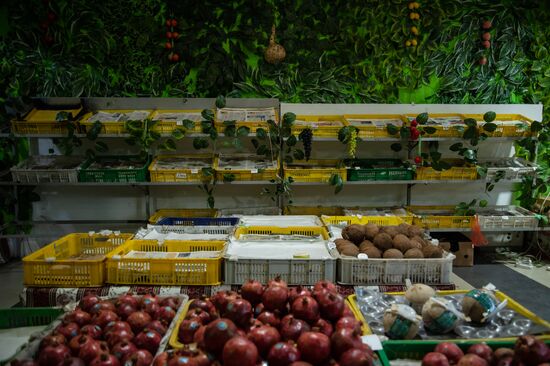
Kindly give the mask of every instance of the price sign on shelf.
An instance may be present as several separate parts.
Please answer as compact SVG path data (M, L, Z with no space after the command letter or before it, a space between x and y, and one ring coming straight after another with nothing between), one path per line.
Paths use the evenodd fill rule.
M185 173L176 173L176 178L179 179L183 179L187 178L187 174Z

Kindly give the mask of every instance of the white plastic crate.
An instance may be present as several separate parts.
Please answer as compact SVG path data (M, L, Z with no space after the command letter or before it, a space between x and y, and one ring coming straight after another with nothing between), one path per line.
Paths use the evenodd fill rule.
M446 284L451 283L451 277L453 262L455 256L449 253L445 253L445 258L401 259L370 259L342 258L338 259L339 265L337 280L338 284L355 285L359 285L404 284L406 279L410 279L413 283L436 284Z
M497 161L485 161L481 163L488 163L486 179L488 181L496 177L499 172L503 172L503 175L501 179L520 179L524 176L530 175L534 175L537 169L537 165L524 159L518 158L507 158L505 159L501 159Z
M54 156L33 156L11 168L12 177L15 182L26 183L77 183L79 166L83 163L84 157ZM70 168L62 168L65 166L70 166Z
M494 206L496 207L486 208L478 210L478 217L480 226L483 230L494 229L533 229L538 227L538 220L535 215L535 214L521 207L515 206ZM498 211L500 215L493 215L494 211Z
M174 233L183 234L202 234L221 235L225 235L229 236L234 230L235 226L190 226L168 225L149 225L146 227L150 230L155 230L162 234Z

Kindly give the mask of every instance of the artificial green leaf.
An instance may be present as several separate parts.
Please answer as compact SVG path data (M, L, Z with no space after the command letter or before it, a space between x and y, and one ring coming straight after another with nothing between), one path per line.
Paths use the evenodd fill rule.
M467 127L473 128L477 127L477 121L475 119L471 118L467 118L463 120Z
M217 108L222 109L220 108L225 108L226 104L226 101L225 96L221 95L219 95L216 99L215 104Z
M541 131L543 127L543 125L542 123L537 121L533 121L531 124L531 132L535 133Z
M477 158L477 154L475 150L471 149L465 149L463 155L466 160L475 162Z
M292 135L287 138L286 143L289 146L295 146L297 142L297 138L293 135Z
M257 150L259 146L259 141L256 139L251 139L251 142L254 148L255 149Z
M426 127L423 127L423 130L428 134L433 134L437 131L435 127L428 126L424 126Z
M303 160L305 157L305 155L303 151L298 149L296 150L295 150L293 154L294 158L294 159L299 160Z
M176 145L173 139L167 139L164 143L159 146L160 149L165 150L172 151L176 150Z
M214 176L215 172L213 168L210 167L206 167L201 169L202 175L204 175L206 177L210 177Z
M208 109L204 109L203 111L202 109L201 115L206 121L213 122L214 120L214 114L212 110Z
M267 133L265 129L263 128L258 128L256 131L256 135L258 139L263 140L267 138Z
M223 121L223 125L226 127L232 126L235 127L236 125L236 121L234 120L226 120L228 121Z
M208 148L209 144L207 140L203 137L195 137L193 140L193 147L198 150Z
M409 139L411 135L411 133L410 129L406 127L402 127L400 130L400 135L402 139Z
M421 125L427 123L429 118L428 113L422 113L416 116L416 122Z
M177 128L172 131L171 136L177 140L178 140L182 139L185 135L186 131L180 128Z
M108 146L105 142L101 141L97 141L95 144L95 149L99 152L104 152L108 151Z
M250 132L250 128L246 126L240 126L237 130L237 136L242 136L240 137L247 136L248 136Z
M258 155L267 155L269 151L266 145L260 145L257 149L257 151L256 151Z
M208 206L210 209L214 209L215 205L215 198L212 196L208 196L207 201Z
M463 146L463 144L461 143L457 143L453 144L448 148L452 151L459 151Z
M476 169L478 174L481 178L485 178L487 176L488 168L484 166L477 166Z
M99 121L95 121L91 128L87 133L87 137L88 139L93 141L97 139L98 135L101 131L102 127L102 123Z
M187 119L183 119L185 120L182 120L182 125L185 129L189 130L193 130L195 127L195 122L191 120Z
M236 178L237 177L233 174L229 173L225 173L224 175L223 173L223 181L226 182L233 182Z
M61 111L56 114L56 118L55 118L57 122L63 122L68 121L73 119L72 113L70 112L65 111Z
M394 152L398 152L402 150L402 144L400 143L392 143L390 147Z
M482 208L487 206L488 205L488 201L486 200L480 200L479 204L480 208L481 206Z
M484 121L488 123L489 123L495 120L496 118L496 113L492 111L487 111L483 116Z
M231 125L233 126L227 126L224 130L224 135L227 137L234 137L236 134L236 130L235 125Z
M390 135L395 135L399 132L399 128L396 126L390 123L386 127L387 130Z
M293 160L292 156L288 155L287 154L284 158L284 162L288 164L290 164L294 161Z
M216 130L215 129L211 129L209 133L210 137L212 140L216 140L218 136L218 134Z
M483 129L488 132L493 132L497 129L497 125L494 123L489 122L482 125Z
M431 151L430 153L430 157L435 161L439 161L441 157L442 154L437 151Z
M465 131L463 135L463 138L466 139L471 139L475 137L477 133L477 129L474 127L468 127Z
M291 112L288 112L283 115L283 124L290 126L293 124L296 119L296 115L295 114Z

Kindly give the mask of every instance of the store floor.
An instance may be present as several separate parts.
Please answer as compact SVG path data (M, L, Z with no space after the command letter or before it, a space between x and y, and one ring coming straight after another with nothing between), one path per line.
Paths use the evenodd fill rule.
M455 267L452 279L458 289L470 289L474 287L480 287L490 282L505 293L536 314L545 319L550 321L550 308L547 304L550 299L550 271L545 267L529 269L518 269L511 265L499 264L477 264L472 267ZM17 261L0 265L0 286L1 290L0 301L0 308L8 308L17 305L22 288L23 277L22 262Z

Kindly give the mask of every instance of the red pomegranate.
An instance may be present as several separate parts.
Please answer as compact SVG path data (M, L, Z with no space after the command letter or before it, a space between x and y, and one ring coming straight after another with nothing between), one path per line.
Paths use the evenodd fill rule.
M178 340L183 343L192 343L193 341L194 335L199 329L202 325L198 320L194 319L184 319L180 324L178 331Z
M258 303L254 308L254 317L258 317L261 313L265 311L265 307L264 307L263 303Z
M152 322L147 325L144 329L145 331L149 331L150 330L155 331L161 335L163 335L166 333L167 329L167 327L158 320L153 320Z
M322 317L328 320L332 321L336 321L342 317L345 306L345 300L340 294L336 293L325 292L320 294L317 299L319 303L320 312Z
M231 301L226 305L226 309L224 317L229 319L233 321L237 326L243 328L250 323L250 321L252 318L252 308L251 303L244 299L237 299L232 301Z
M344 308L344 309L342 317L354 317L354 315L350 308L346 305Z
M163 352L155 356L152 366L167 366L168 364L169 356L168 352Z
M374 361L371 355L367 352L363 350L354 348L356 349L350 349L342 354L339 360L341 365L352 366L372 366Z
M206 329L206 326L201 326L195 333L193 337L193 342L195 342L199 348L203 349L204 347L204 333Z
M268 354L267 359L269 366L286 366L296 361L300 360L300 352L294 344L283 342L279 342L273 346L270 350Z
M157 352L159 346L162 339L161 335L154 331L145 331L138 334L133 340L135 344L138 348L145 349L154 354Z
M191 310L197 308L201 309L211 314L216 312L216 308L213 303L209 300L205 298L200 298L202 299L197 299L193 300L191 304L189 306L189 310Z
M152 321L151 316L147 313L142 311L138 311L130 315L127 319L127 321L130 325L133 331L133 332L137 333L141 331Z
M255 366L259 358L258 350L253 342L244 337L235 337L227 341L223 349L222 357L224 366Z
M287 305L288 293L286 288L281 286L271 286L266 289L263 294L262 298L262 302L266 310L271 311L279 310L280 311L284 311Z
M113 322L119 320L119 318L117 314L113 311L109 310L100 310L98 314L93 318L93 323L101 327L101 328L105 328L108 323Z
M124 303L117 307L116 311L117 315L119 315L121 319L125 320L132 314L137 311L136 308L129 304L125 303Z
M138 350L138 349L132 342L126 341L122 341L113 346L112 350L111 348L111 353L117 357L120 361L128 357Z
M85 366L85 364L83 360L77 357L72 357L65 359L63 363L63 366ZM18 365L21 366L26 366L24 365Z
M463 351L454 343L446 342L441 342L435 347L434 352L440 353L446 356L450 364L457 364L458 362L464 355ZM506 349L512 352L513 355L513 352L511 349Z
M65 359L71 358L71 350L65 345L61 344L56 346L47 346L42 349L39 353L38 363L42 366L55 366L62 365Z
M302 333L310 331L310 327L305 321L295 318L291 315L286 315L281 321L280 333L283 340L287 341L290 340L296 341Z
M181 303L181 302L180 298L176 297L168 297L164 299L160 302L161 307L162 306L168 306L174 309L174 310L178 309Z
M335 330L330 339L331 343L332 353L337 360L343 353L349 349L353 348L357 348L362 342L359 333L352 329L348 328L342 328Z
M198 308L194 308L194 309L188 311L188 312L185 317L185 319L196 320L200 322L201 324L205 325L209 323L212 319L210 313L207 312L202 309Z
M38 366L38 362L34 360L30 359L25 359L21 360L13 360L10 365L13 366Z
M78 357L82 359L87 365L89 363L100 354L108 354L109 352L108 345L104 342L98 341L89 342L84 344L80 349Z
M92 342L96 340L88 336L84 335L78 335L80 336L73 337L69 343L69 347L73 355L78 356L81 347L88 342Z
M44 337L41 342L39 348L41 349L47 346L56 346L66 344L66 340L65 336L60 333L56 331L55 331L50 334Z
M207 354L203 352L199 352L198 354L193 357L193 359L197 364L199 366L209 366L212 364L213 360Z
M326 320L322 318L319 318L316 323L312 325L312 331L314 331L322 333L328 336L329 337L332 335L333 331L333 327L331 323Z
M119 361L114 355L106 354L99 354L95 359L91 361L90 366L118 366L120 365Z
M316 283L313 288L313 291L316 292L324 290L326 290L333 293L337 293L339 291L338 290L335 284L330 281L322 280Z
M122 305L125 304L132 306L132 307L137 309L139 302L137 298L130 294L125 294L120 296L119 296L115 302L115 307L118 308Z
M338 329L347 328L355 330L359 333L361 332L361 323L353 317L346 316L341 318L336 322L335 329Z
M448 360L445 355L442 354L437 352L430 352L426 354L425 354L422 360L422 365L425 366L448 366L450 365Z
M466 354L465 356L460 359L457 365L458 366L488 366L489 364L482 358L474 354ZM524 366L524 364L517 364L516 362L516 366Z
M75 310L67 314L64 318L66 321L75 323L80 327L82 327L90 323L92 318L90 314L84 311L79 308L76 308Z
M237 328L231 320L223 318L221 318L214 321L207 325L204 334L204 338L205 350L216 355L220 355L222 352L226 342L235 336L237 332Z
M489 365L493 362L493 352L491 348L487 344L483 343L478 343L480 344L475 344L469 347L467 353L471 354L475 354L482 358L486 360Z
M168 363L168 366L198 366L197 362L195 361L193 357L183 356L178 356L171 358Z
M233 291L220 291L210 298L211 301L217 310L220 314L224 314L226 310L226 306L229 302L237 299L241 297L235 292Z
M87 312L90 312L93 307L100 302L100 300L98 296L94 295L87 295L83 297L79 303L79 307L83 310Z
M117 330L110 332L106 338L107 344L112 347L113 346L118 343L125 341L130 341L134 338L134 334L132 331L128 331L128 330L123 329L121 330Z
M139 349L139 350L123 360L122 364L125 366L149 366L153 362L153 358L152 354L148 351L144 349Z
M262 326L256 327L250 330L248 334L248 338L255 344L259 352L262 356L266 356L272 346L279 342L282 339L277 329L271 326L264 325Z
M100 311L104 310L108 310L113 312L117 311L113 303L109 301L100 301L99 303L95 304L89 312L95 315L99 313Z
M293 302L291 307L291 311L294 317L305 321L311 324L315 323L320 317L319 312L319 305L316 300L308 296L298 298Z
M66 339L68 341L77 335L79 334L80 328L76 323L72 322L66 322L64 321L56 327L56 332L62 334Z
M108 337L111 332L115 331L124 330L131 331L131 327L130 327L129 323L123 321L117 320L118 321L113 321L108 323L104 328L103 330L106 337Z
M81 328L80 333L83 335L87 335L92 338L96 340L100 339L101 338L103 333L101 328L98 325L94 324L88 324Z
M268 282L268 287L270 287L277 286L282 287L287 290L288 288L288 287L287 283L283 280L282 280L280 276L278 276L273 279L269 281Z
M297 344L302 360L315 364L319 364L329 359L331 351L331 341L326 335L316 332L303 332L298 339Z
M155 315L155 318L160 321L167 325L169 325L172 321L176 314L175 310L172 308L168 306L161 306L158 310Z
M241 288L241 296L253 305L255 305L261 302L264 289L262 284L255 280L248 280Z
M278 328L280 324L280 320L278 316L273 312L268 311L264 311L257 317L257 321L258 320L264 324L273 326L274 327Z
M515 349L515 358L520 361L527 365L533 365L542 363L550 361L550 349L544 342L539 340L533 336L520 336L516 341L514 351ZM467 353L471 353L469 349ZM480 357L484 358L484 357L478 354Z
M311 296L311 292L307 289L306 288L299 285L300 286L293 287L289 289L288 294L289 302L292 304L298 297L305 296Z
M142 304L141 310L147 313L152 317L154 318L157 312L159 311L160 307L159 303L158 302L150 301Z
M298 362L294 362L289 365L291 366L314 366L309 363L304 361L296 361Z
M157 296L156 295L151 293L152 294L147 294L143 295L139 301L139 307L142 309L146 307L148 305L146 304L154 303L159 304L159 300Z

